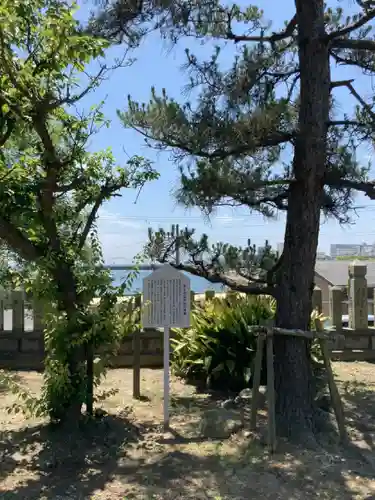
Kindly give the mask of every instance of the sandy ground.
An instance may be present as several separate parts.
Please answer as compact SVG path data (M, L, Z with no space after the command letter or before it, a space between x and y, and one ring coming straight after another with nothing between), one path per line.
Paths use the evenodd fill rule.
M305 450L280 441L276 455L270 457L264 445L265 409L260 411L260 433L249 433L248 428L248 410L223 410L217 398L207 394L197 394L193 388L173 378L171 385L171 432L164 433L162 426L162 370L142 370L142 401L132 400L132 370L111 370L103 386L103 390L118 388L118 393L99 405L109 413L83 434L64 435L41 420L26 420L22 414L8 414L6 409L16 398L0 385L0 498L35 499L157 499L161 500L182 499L242 500L253 499L358 499L369 500L375 498L375 365L367 363L333 363L337 381L345 405L348 430L353 444L342 448L333 434L324 436L320 448L313 450ZM20 382L37 395L41 385L41 375L34 372L17 373Z

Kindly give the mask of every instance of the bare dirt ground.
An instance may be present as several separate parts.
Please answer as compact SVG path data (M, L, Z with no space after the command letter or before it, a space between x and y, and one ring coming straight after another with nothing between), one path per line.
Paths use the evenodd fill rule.
M260 412L260 434L251 434L247 429L247 411L222 409L218 400L207 394L196 394L195 389L173 378L171 386L171 432L164 433L162 427L162 370L142 370L142 401L133 401L131 392L133 373L129 370L111 370L102 389L119 388L119 393L101 404L108 414L82 434L65 435L41 421L27 420L21 415L7 414L6 409L16 398L0 386L0 498L35 499L133 499L156 500L189 499L193 500L302 499L375 499L375 365L367 363L335 363L334 368L339 388L343 398L352 445L342 448L333 434L324 436L320 448L308 451L279 441L277 453L270 458L264 445L265 410ZM17 373L23 384L36 393L40 390L41 376L34 372Z

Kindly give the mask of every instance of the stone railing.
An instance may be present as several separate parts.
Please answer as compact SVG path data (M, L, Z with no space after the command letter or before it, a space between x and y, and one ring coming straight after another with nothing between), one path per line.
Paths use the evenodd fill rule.
M44 352L44 346L42 316L38 307L29 302L22 291L14 291L5 295L0 296L0 368L27 369L33 369L38 370L43 368ZM330 324L326 326L344 334L345 339L331 346L332 355L333 359L346 359L350 360L375 359L375 329L368 326L368 301L366 277L367 266L360 262L349 265L349 327L343 327L342 322L346 293L339 287L330 288ZM161 367L163 362L163 351L162 330L144 330L140 335L130 335L123 343L118 354L113 360L113 367L133 367L135 352L142 367ZM192 294L192 304L201 303L216 296L225 296L208 290L203 294ZM313 294L313 307L322 312L322 290L316 287Z
M341 287L335 286L330 288L329 293L329 327L343 334L345 340L337 341L336 344L331 346L333 358L360 360L368 359L370 360L375 359L375 330L373 320L369 323L369 314L374 315L374 309L369 309L368 286L366 278L367 268L366 264L361 261L356 261L348 266L348 286L346 290ZM313 308L322 311L322 292L320 288L315 287L313 295ZM344 315L348 314L348 325L344 326L346 323Z

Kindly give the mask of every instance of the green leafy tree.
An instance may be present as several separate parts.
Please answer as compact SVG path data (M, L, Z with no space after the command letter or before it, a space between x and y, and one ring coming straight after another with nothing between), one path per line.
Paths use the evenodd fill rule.
M114 68L126 62L118 61L112 68L104 59L108 42L102 38L84 34L74 16L74 8L69 2L40 0L15 0L14 2L0 1L0 234L0 242L25 265L19 276L34 277L30 288L46 305L46 345L47 351L45 397L40 409L58 420L73 423L78 420L87 387L86 362L89 348L105 342L117 296L116 290L109 284L109 276L102 268L102 258L95 227L98 211L104 202L121 193L122 188L140 189L144 183L157 177L149 162L138 156L131 158L125 166L118 166L110 150L88 153L88 142L95 132L107 124L99 104L86 113L78 109L80 101L97 88ZM93 311L90 304L94 294L101 297L98 309ZM90 75L89 63L95 60L99 70Z
M348 220L355 192L361 192L374 200L375 190L368 177L368 165L361 165L356 158L357 146L373 140L374 120L374 98L361 96L356 81L358 70L371 77L374 72L375 42L371 33L371 23L375 15L375 2L357 0L348 16L341 2L337 8L328 8L323 0L295 0L295 13L282 30L275 32L258 7L250 4L243 8L216 0L198 1L177 1L146 3L150 9L154 8L154 27L162 26L163 35L169 35L175 40L187 35L206 40L213 39L216 45L233 42L238 48L232 68L221 67L219 48L215 49L210 60L202 60L187 50L188 90L194 90L195 102L181 103L169 98L165 90L160 94L153 88L150 103L144 104L129 99L128 109L119 113L125 126L138 130L152 147L170 152L181 170L181 187L177 197L184 205L201 207L208 214L220 205L243 206L271 217L278 211L286 212L284 249L275 268L272 281L277 304L276 324L284 328L308 330L316 254L321 216L335 216L341 223ZM313 401L313 384L309 359L309 344L304 340L290 337L275 339L276 408L278 433L290 436L313 436L317 422ZM115 8L107 8L104 25L107 36L119 39L123 32L119 23L111 29L111 25L132 2L117 0ZM355 104L345 114L340 107L338 90ZM345 67L350 78L334 80L333 65Z

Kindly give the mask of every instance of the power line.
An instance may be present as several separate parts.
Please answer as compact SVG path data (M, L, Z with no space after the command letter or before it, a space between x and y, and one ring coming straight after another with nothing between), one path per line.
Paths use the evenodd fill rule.
M111 217L107 217L103 220L109 221L113 220L113 223L120 222L125 222L130 219L133 220L137 220L144 223L145 225L158 224L156 223L165 224L178 224L179 222L186 225L202 222L202 218L198 217L193 217L189 218L179 217L174 218L170 217L153 217L147 218L135 217L129 217L123 216L120 218L112 219ZM222 223L222 227L229 226L233 222L238 223L243 221L245 219L242 217L222 218L216 218L210 221L212 226L216 222ZM274 220L270 220L268 221L252 223L251 226L254 227L262 227L267 224L267 225L273 222L281 222Z
M342 228L341 232L350 236L359 236L361 235L371 237L375 237L375 229L373 232L365 231L356 231L351 225L346 228ZM242 229L246 229L248 230L261 228L268 229L272 230L272 221L267 222L263 223L243 223L241 226ZM332 234L332 229L325 229L324 226L326 224L322 224L319 234L322 235L327 234ZM122 232L120 227L116 232L112 228L110 234L117 234ZM230 228L230 224L221 226L223 231ZM375 224L375 219L371 218L373 219L366 221L370 224ZM124 234L124 238L128 238L128 235ZM141 241L137 242L131 244L141 243ZM211 228L207 227L207 231ZM245 235L243 238L247 238ZM145 229L146 232L146 226Z
M98 220L113 220L113 222L118 222L130 220L134 220L147 222L168 221L172 221L176 223L181 220L194 221L192 220L202 221L202 216L188 216L184 215L168 216L133 215L126 216L108 215L101 215ZM212 217L211 222L220 221L229 222L232 220L237 220L239 221L253 217L261 218L261 214L245 214L229 216L220 216ZM354 208L355 211L360 211L364 210L371 211L375 211L375 204L373 205L362 205ZM265 218L265 223L272 222L276 222L276 220L271 218ZM258 225L265 225L263 223Z
M241 225L241 228L248 229L255 229L259 228L272 229L272 225L278 221L266 221L263 223L250 223L247 221ZM375 229L373 232L365 231L355 231L352 225L346 228L342 228L342 232L347 234L348 236L359 235L366 235L370 236L373 234L375 237ZM325 224L321 224L320 234L332 234L332 229L325 229ZM112 229L110 234L117 233L115 234L122 232L121 228L118 228L117 232ZM223 230L230 228L230 224L221 226ZM375 218L371 218L373 219L367 221L369 224L374 223L375 225ZM128 235L124 234L124 238L128 237ZM242 221L239 218L238 222ZM208 226L207 229L211 229ZM268 226L268 228L265 227Z

